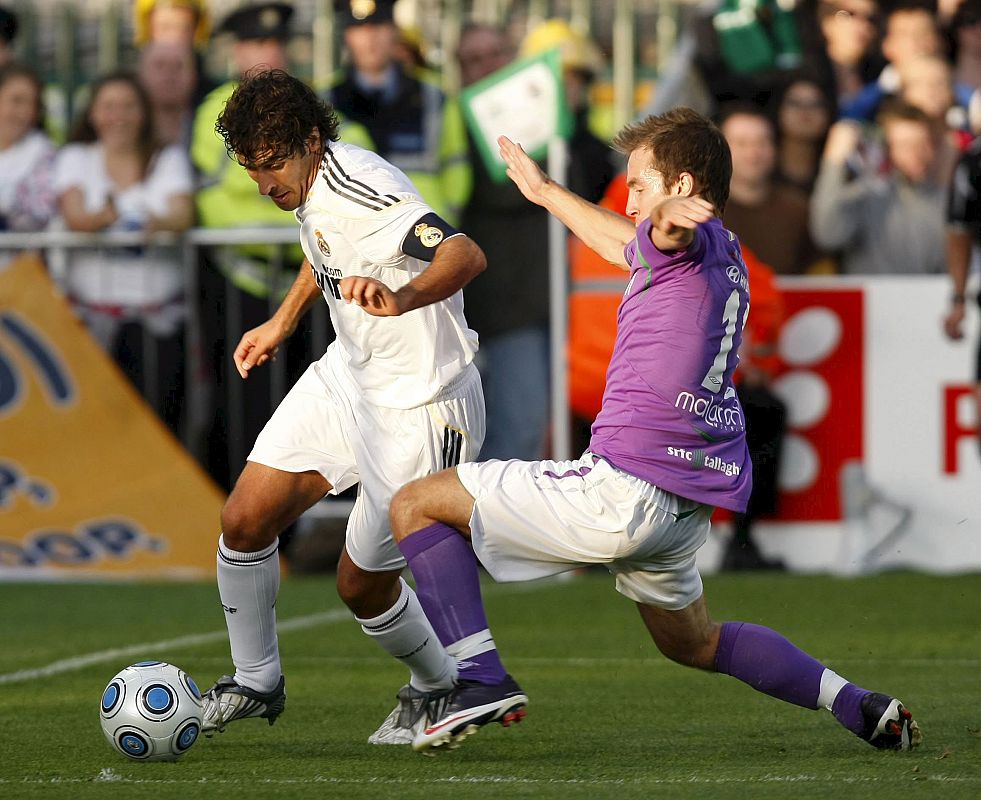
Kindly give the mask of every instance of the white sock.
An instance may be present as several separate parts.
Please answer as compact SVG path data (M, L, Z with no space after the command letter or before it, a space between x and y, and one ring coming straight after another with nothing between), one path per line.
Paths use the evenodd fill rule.
M381 615L372 619L357 619L365 633L376 641L386 652L406 664L411 672L410 685L421 691L431 691L451 688L457 674L456 662L444 649L423 610L414 592L404 580L400 578L401 592L393 607Z
M818 701L818 708L824 707L830 711L834 702L841 689L849 682L831 670L826 668L822 674L820 685Z
M267 549L252 553L243 553L229 549L220 536L217 557L217 582L228 630L232 660L236 668L235 679L239 684L261 692L268 692L276 686L282 673L276 629L275 605L280 583L280 568L278 556L278 537Z

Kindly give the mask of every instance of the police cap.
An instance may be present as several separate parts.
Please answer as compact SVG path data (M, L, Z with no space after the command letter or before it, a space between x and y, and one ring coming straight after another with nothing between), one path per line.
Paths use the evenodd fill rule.
M344 27L363 24L379 24L392 23L394 19L394 0L335 0L335 9L339 17L340 24Z
M273 39L286 40L290 37L289 23L293 13L292 6L282 3L261 3L240 8L230 14L216 29L216 33L229 33L239 40L260 39Z
M0 41L9 44L16 38L18 27L18 17L11 11L4 7L0 6Z

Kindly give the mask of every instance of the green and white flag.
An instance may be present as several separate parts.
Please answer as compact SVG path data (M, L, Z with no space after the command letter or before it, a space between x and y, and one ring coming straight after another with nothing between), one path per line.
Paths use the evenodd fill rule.
M515 62L461 90L460 98L465 119L489 173L497 181L506 181L506 168L499 154L497 138L502 135L521 145L529 155L537 160L544 158L550 140L557 137L566 138L571 134L572 120L566 104L558 48Z

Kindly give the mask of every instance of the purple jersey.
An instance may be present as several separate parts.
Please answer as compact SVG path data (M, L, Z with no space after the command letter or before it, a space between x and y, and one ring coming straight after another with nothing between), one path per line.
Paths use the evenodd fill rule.
M737 511L745 511L752 485L751 463L746 445L743 415L732 380L749 304L747 271L736 238L716 218L697 227L692 244L686 250L662 254L650 240L651 221L639 225L636 238L624 249L632 274L618 310L617 334L601 410L592 427L590 450L620 469L685 498Z

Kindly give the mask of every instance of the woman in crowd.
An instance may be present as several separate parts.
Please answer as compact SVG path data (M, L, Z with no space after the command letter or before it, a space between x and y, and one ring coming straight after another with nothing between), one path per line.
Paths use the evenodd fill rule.
M89 103L56 161L54 182L60 214L67 229L78 231L143 231L148 237L156 232L185 230L193 224L192 175L188 157L179 146L158 147L154 136L150 105L145 93L133 76L116 72L94 83ZM151 244L137 247L74 251L69 261L66 284L76 312L172 429L178 429L183 393L183 321L187 313L182 265L176 249Z
M779 179L798 187L809 194L812 190L818 171L826 137L833 118L832 101L824 92L817 80L801 72L790 79L778 97L775 107L775 117L777 128L778 163L777 170Z
M46 226L54 210L54 199L51 188L51 166L56 148L42 131L41 84L34 72L25 66L10 63L0 68L0 187L0 230L24 231L39 230Z

